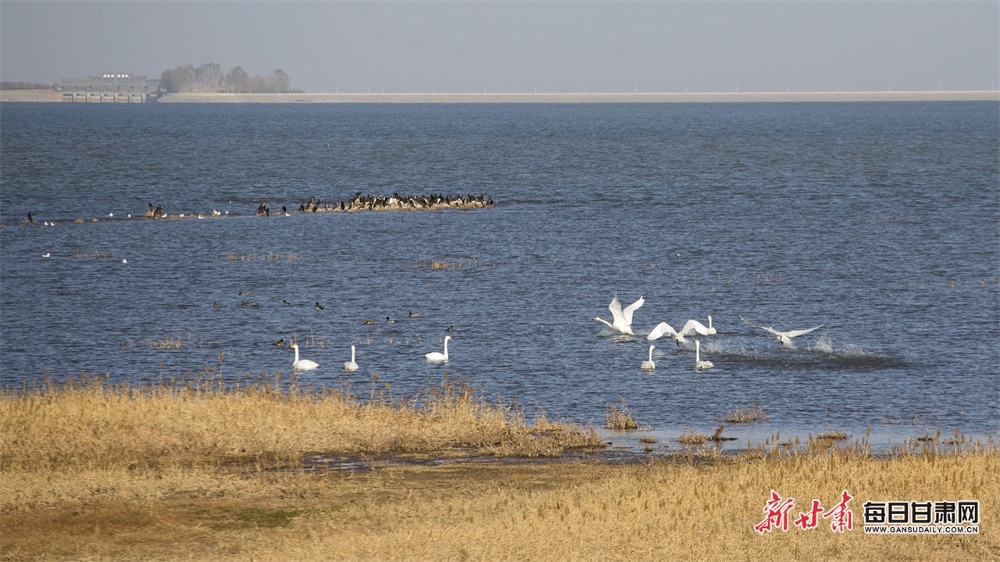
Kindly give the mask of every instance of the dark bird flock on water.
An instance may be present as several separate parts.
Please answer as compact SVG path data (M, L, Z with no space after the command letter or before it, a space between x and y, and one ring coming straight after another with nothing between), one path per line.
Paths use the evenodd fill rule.
M449 209L479 209L494 206L493 198L481 194L477 196L470 193L466 196L437 194L404 196L395 191L391 196L364 194L359 191L351 199L325 203L312 196L308 201L300 204L296 211L289 211L287 205L281 205L280 212L275 212L272 216L288 216L293 213L388 211L444 210ZM141 216L129 214L123 218L110 213L105 218L75 219L62 219L61 222L83 223L110 220L143 219L156 219L202 218L212 217L231 216L229 211L222 212L214 209L209 213L180 213L170 214L161 206L149 202L146 210ZM272 213L266 201L261 201L252 214L256 216L271 217ZM26 220L21 224L28 225L35 224L32 213L28 212ZM56 221L44 221L45 226L56 225Z

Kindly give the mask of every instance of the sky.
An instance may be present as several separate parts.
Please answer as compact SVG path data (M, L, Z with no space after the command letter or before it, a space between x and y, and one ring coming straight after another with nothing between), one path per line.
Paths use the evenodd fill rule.
M294 89L310 92L455 92L656 92L990 90L1000 88L1000 1L855 1L643 1L639 2L423 1L188 1L170 0L92 1L0 0L0 80L50 83L113 71L158 78L165 70L183 65L219 64L225 73L238 65L250 74L270 75L278 68L290 75Z

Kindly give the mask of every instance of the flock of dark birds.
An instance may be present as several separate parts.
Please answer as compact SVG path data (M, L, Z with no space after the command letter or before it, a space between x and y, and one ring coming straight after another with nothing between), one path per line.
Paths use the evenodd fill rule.
M437 194L404 196L396 192L389 196L368 194L364 196L360 191L347 201L337 201L333 203L324 203L312 197L296 209L291 211L283 204L280 209L280 214L286 216L293 212L350 212L369 211L465 209L486 208L494 205L492 198L481 194L477 196L470 194L466 196ZM205 218L208 214L196 213L187 213L169 214L160 206L149 202L147 212L134 218L166 219L181 218ZM254 212L254 216L271 216L272 211L263 200ZM29 211L23 224L28 225L36 223ZM229 215L229 211L221 212L214 209L210 215L215 216ZM116 220L114 213L109 213L104 220ZM55 225L56 221L43 221L46 226ZM86 222L82 219L75 219L69 222ZM132 219L133 215L129 214L123 218ZM100 220L95 217L89 221L94 222Z
M332 204L319 201L314 197L310 197L309 201L301 204L297 210L299 212L345 212L395 210L432 210L452 208L464 209L489 207L494 204L492 198L470 194L466 197L437 194L422 196L404 196L396 192L389 196L376 195L364 195L359 191L350 199L346 201L337 201ZM270 216L272 210L262 201L255 212L256 216ZM285 214L289 212L286 206L281 206L281 212Z

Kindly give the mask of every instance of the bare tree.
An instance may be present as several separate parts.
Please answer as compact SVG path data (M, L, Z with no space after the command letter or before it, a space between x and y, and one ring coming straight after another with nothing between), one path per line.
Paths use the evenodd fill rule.
M276 87L278 92L290 92L291 84L291 80L289 76L281 69L276 69L273 73L276 83Z
M239 93L245 92L249 90L249 76L239 65L229 71L225 78L225 85L230 92Z

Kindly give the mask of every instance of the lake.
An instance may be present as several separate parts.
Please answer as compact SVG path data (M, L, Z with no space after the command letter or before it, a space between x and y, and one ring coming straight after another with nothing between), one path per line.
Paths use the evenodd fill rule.
M0 216L2 220L0 386L19 388L87 373L135 383L212 374L229 381L291 375L293 352L275 342L298 340L302 355L321 367L298 375L299 383L412 397L449 376L467 379L486 394L555 420L603 426L606 405L625 402L645 431L668 444L687 430L710 434L734 407L760 406L770 420L725 428L738 447L780 432L783 440L835 429L884 447L937 431L996 439L1000 426L1000 106L996 102L852 102L844 103L522 104L3 104L0 108ZM488 196L494 206L467 210L297 213L310 196L332 206L357 194ZM717 335L699 336L701 356L715 367L696 373L693 337L679 347L668 336L654 342L655 371L642 371L650 330L662 321L677 327L711 315ZM612 319L607 306L616 294L624 306L642 297L630 335L617 334L592 318ZM771 334L744 321L785 331L822 326L784 349ZM184 219L140 220L150 203ZM423 354L441 349L450 334L448 364L427 363ZM360 370L344 372L354 344ZM253 216L261 202L273 210L269 217Z

